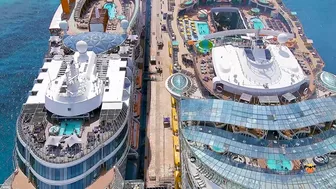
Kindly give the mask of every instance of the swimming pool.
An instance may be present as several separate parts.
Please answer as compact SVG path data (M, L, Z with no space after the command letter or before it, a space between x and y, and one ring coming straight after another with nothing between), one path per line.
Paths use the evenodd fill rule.
M268 168L276 171L289 171L293 169L291 161L287 160L284 156L283 159L279 160L275 160L271 159L267 160L267 164Z
M262 21L258 18L254 18L250 20L253 24L253 28L256 29L263 29L264 27L264 25Z
M59 136L66 135L73 135L71 134L75 133L79 134L80 133L80 129L83 123L82 121L76 120L73 120L69 121L62 121L61 123L61 127L59 132ZM77 130L76 131L76 132L73 131Z
M205 22L196 22L197 29L198 39L199 40L203 40L206 35L210 34L210 29L207 23Z
M107 3L103 6L105 7L103 8L108 10L108 15L110 20L114 19L116 16L116 5L113 3Z

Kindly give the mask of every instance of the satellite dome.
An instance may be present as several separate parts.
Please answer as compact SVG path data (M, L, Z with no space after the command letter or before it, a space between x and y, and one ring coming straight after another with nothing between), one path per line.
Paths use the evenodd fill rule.
M63 22L62 20L59 24L59 27L63 30L67 30L68 28L68 23L67 22L63 20Z
M125 30L128 28L129 24L130 23L126 20L122 20L120 26L121 24L121 27Z
M287 34L284 33L280 33L277 37L278 42L281 44L283 44L287 42L288 41L288 37Z
M78 52L82 54L82 53L86 53L88 46L86 42L84 41L78 41L76 44L76 48Z

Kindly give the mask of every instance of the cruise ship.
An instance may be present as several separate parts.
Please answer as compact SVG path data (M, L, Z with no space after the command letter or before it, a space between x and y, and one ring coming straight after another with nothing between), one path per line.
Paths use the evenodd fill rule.
M336 106L335 87L336 75L322 71L322 61L311 46L297 33L296 22L273 1L253 1L244 2L262 2L272 9L265 9L261 17L255 16L260 12L259 5L245 3L244 9L223 6L214 8L203 7L196 1L185 1L179 6L183 8L176 16L176 22L172 22L178 30L174 30L177 40L184 40L184 45L176 45L175 49L183 54L182 61L173 66L173 73L166 81L166 88L175 99L172 108L179 125L174 127L175 136L180 139L174 143L174 152L180 157L175 157L176 169L176 177L180 183L176 185L184 189L192 188L231 189L235 188L264 189L293 188L298 189L321 188L336 188L335 174L336 164L335 132ZM184 8L196 4L197 8L193 7L189 10ZM242 23L239 27L232 20ZM278 11L275 17L274 9Z
M134 116L134 104L139 107L139 101L134 100L138 94L137 90L141 85L138 74L138 63L141 58L141 49L138 37L142 30L139 0L94 0L62 0L54 15L50 25L49 49L43 60L43 64L26 101L23 105L16 125L17 137L15 150L17 169L12 179L11 188L67 189L92 188L123 188L127 158L132 149L136 144L134 131L138 131L138 120Z

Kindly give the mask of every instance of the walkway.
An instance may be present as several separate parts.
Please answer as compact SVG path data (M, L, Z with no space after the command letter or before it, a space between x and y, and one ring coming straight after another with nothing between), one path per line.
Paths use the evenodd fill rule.
M160 0L152 1L151 28L151 55L155 55L157 64L149 67L150 72L156 72L156 67L161 67L163 72L162 75L154 74L158 81L149 81L148 86L150 95L148 95L148 110L147 134L148 140L146 140L146 144L145 172L146 187L157 187L167 181L173 183L174 180L173 175L174 168L173 155L173 136L171 128L163 126L163 117L171 115L170 103L171 97L169 93L165 88L165 81L170 75L169 70L171 63L171 59L168 53L168 41L170 40L168 34L161 32L160 21L163 24L161 10L167 13L167 6L166 1ZM157 37L162 38L164 45L162 50L158 50L157 45Z

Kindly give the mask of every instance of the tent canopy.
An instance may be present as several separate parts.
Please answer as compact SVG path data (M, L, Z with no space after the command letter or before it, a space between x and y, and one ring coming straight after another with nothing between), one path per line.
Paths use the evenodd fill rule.
M45 146L57 146L59 145L61 140L63 136L49 136L46 141L45 144Z
M65 139L65 143L71 147L75 144L79 144L83 141L75 134L74 134L69 137Z

